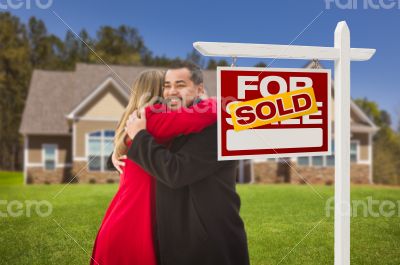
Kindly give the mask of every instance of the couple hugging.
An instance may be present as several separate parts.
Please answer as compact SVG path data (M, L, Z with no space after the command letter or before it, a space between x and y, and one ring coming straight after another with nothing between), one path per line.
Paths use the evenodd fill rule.
M239 215L240 199L235 189L237 161L217 161L217 133L216 100L204 98L203 76L199 67L189 62L181 62L164 72L153 70L142 72L133 84L130 99L125 111L117 127L114 142L115 146L111 160L113 165L120 173L120 182L119 187L106 212L95 241L90 264L107 265L157 265L248 265L249 261L246 235L243 221Z

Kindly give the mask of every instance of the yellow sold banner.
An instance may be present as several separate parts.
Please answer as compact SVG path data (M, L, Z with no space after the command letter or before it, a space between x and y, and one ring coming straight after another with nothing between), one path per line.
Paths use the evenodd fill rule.
M235 102L230 104L228 108L231 115L234 128L235 131L239 131L258 127L264 125L289 119L311 114L318 111L314 91L312 87L307 87L287 92L242 102Z

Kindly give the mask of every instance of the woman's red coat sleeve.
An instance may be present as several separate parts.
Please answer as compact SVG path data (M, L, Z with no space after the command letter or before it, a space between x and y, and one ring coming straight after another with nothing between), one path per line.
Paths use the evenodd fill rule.
M197 133L216 122L217 118L216 111L216 100L213 98L209 98L198 103L188 108L175 111L167 110L164 105L159 104L147 107L146 109L147 129L150 134L160 143L166 143L172 139L182 134L186 135L192 133Z

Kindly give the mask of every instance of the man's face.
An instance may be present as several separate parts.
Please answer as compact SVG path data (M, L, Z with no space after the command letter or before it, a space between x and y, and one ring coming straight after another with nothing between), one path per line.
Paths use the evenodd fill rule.
M163 92L163 96L167 101L167 105L172 109L177 109L183 106L187 107L193 103L194 99L200 96L204 91L203 84L195 85L190 79L190 73L189 69L185 68L181 68L179 69L172 69L167 71L165 75L164 88Z

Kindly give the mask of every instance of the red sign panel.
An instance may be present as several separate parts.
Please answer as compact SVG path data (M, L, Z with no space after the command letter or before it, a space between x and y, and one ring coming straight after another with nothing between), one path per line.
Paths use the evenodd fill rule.
M329 69L289 69L238 67L218 67L217 72L218 122L218 160L227 160L276 157L288 157L318 155L331 155L331 74Z

